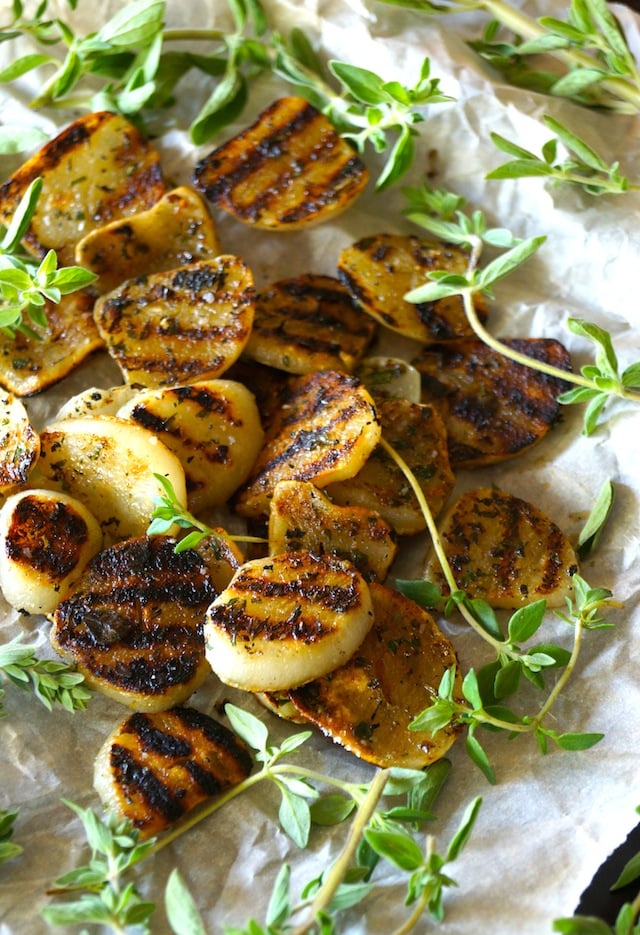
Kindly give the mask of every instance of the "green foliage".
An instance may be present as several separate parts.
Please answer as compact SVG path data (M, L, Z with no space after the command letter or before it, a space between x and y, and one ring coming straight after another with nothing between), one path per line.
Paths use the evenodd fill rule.
M621 175L618 161L609 165L583 140L554 118L544 115L544 123L557 135L545 143L539 156L525 149L496 133L491 133L491 138L498 149L514 158L488 173L486 177L493 180L516 179L526 177L547 177L556 184L565 183L580 187L592 195L619 194L640 187L630 183L629 179ZM563 144L569 155L559 162L558 156L558 143Z
M555 613L574 629L574 653L554 644L538 644L525 649L518 644L532 640L543 624L546 610L546 601L538 601L516 610L508 621L507 636L503 638L493 611L485 605L481 607L482 619L478 615L477 602L470 601L463 595L458 597L457 604L465 609L467 619L478 624L478 633L484 634L496 651L496 660L478 671L470 669L463 678L459 694L456 688L456 673L453 667L445 671L438 688L437 698L412 721L409 728L434 734L450 726L463 725L468 728L466 746L468 755L491 783L495 782L494 770L477 736L478 728L502 731L513 737L522 733L532 733L542 753L546 753L550 742L567 751L585 750L600 741L603 735L599 733L561 733L546 726L543 722L551 707L576 665L582 630L604 629L611 626L604 617L604 610L618 606L608 589L592 588L577 574L573 576L574 597L566 599L567 611ZM520 715L504 704L503 699L516 692L522 675L539 688L544 689L543 672L552 668L560 668L564 671L538 712L533 715Z
M81 709L85 709L92 694L84 685L84 677L64 662L37 659L36 647L24 644L17 637L0 647L0 672L3 677L14 685L25 690L31 690L41 703L50 711L55 703L71 712ZM5 692L0 688L0 700ZM0 704L0 716L4 713Z
M627 113L640 111L640 78L635 60L617 20L605 0L570 0L567 19L544 16L532 19L505 0L462 0L434 3L429 0L381 0L392 5L408 7L418 12L433 15L484 9L491 18L482 37L468 44L512 84L540 93L565 97L583 106L605 107ZM559 74L557 67L543 67L547 56L565 67Z
M148 921L154 909L154 904L144 900L132 883L125 882L124 878L128 871L143 858L153 845L153 841L139 842L139 834L128 821L118 820L110 816L103 820L91 809L85 809L69 801L64 802L81 820L86 838L92 853L90 862L57 878L50 895L71 897L65 901L44 907L40 913L49 925L63 926L83 923L107 925L120 932L130 926L137 926L140 932L149 932Z
M190 531L186 535L180 538L175 547L174 552L179 553L191 548L197 548L205 539L215 551L218 542L226 538L233 541L252 542L264 542L265 540L258 537L244 536L233 536L229 534L223 534L213 529L198 519L180 503L170 480L163 475L153 474L154 478L158 481L164 490L163 494L155 498L155 508L151 515L150 522L147 528L147 535L162 535L173 531L176 526Z
M520 267L542 246L546 238L542 236L520 240L506 229L489 227L482 211L464 212L465 201L462 197L442 189L433 190L426 183L419 187L403 189L408 204L405 213L409 219L443 241L457 244L470 252L467 274L452 274L441 270L428 273L428 281L407 293L404 298L413 303L426 302L461 294L469 322L478 337L504 356L516 362L554 377L573 387L559 394L558 401L563 405L586 403L583 426L583 433L590 436L597 428L603 408L614 398L629 400L636 404L640 401L640 362L632 363L621 372L610 334L598 325L576 318L568 318L567 323L569 330L592 343L596 350L594 362L583 366L579 374L558 369L517 352L488 333L475 313L473 298L477 293L491 296L494 284ZM485 246L504 251L481 269L479 262Z
M29 186L20 201L9 226L5 229L0 240L0 328L12 334L19 331L29 334L35 334L25 318L42 327L46 327L45 301L58 303L62 296L83 288L95 280L96 275L80 267L58 268L56 253L51 249L39 264L33 256L25 252L21 244L35 211L42 188L42 179L36 178Z
M23 848L11 840L13 833L13 826L18 813L9 811L4 809L0 809L0 865L22 853Z
M469 806L443 857L436 855L430 838L425 856L412 835L435 817L431 809L450 771L450 762L442 759L423 770L399 769L377 771L370 783L350 783L288 762L312 735L309 730L290 735L278 747L271 742L266 725L257 717L229 703L224 709L234 730L253 751L259 770L199 811L191 823L187 822L165 837L141 842L132 823L112 817L101 819L93 810L65 801L81 820L91 855L89 862L57 878L49 894L61 900L42 909L44 920L52 925L102 924L120 932L132 926L140 933L149 932L154 905L142 898L130 875L135 867L196 822L202 820L258 782L269 779L281 793L279 817L283 828L300 847L307 847L313 812L307 803L326 804L318 813L322 824L340 823L353 816L344 850L330 867L305 885L299 904L290 899L290 868L284 865L276 878L264 926L251 919L245 928L225 927L226 935L286 935L291 919L304 911L309 917L305 932L337 933L337 914L365 900L375 885L370 878L378 862L383 859L408 872L407 904L417 903L416 920L425 907L440 919L444 911L443 890L454 883L441 871L445 864L456 859L468 838L480 806L479 798ZM165 889L165 907L172 930L177 935L203 935L205 930L196 905L177 869L169 875ZM13 814L0 819L0 835L10 836ZM329 787L337 792L321 792L319 787Z
M297 27L287 37L271 29L260 0L228 0L235 27L229 34L219 30L164 29L165 0L136 0L126 5L97 31L84 36L76 35L70 25L61 20L23 19L22 5L14 9L14 22L0 33L0 41L24 34L46 49L59 43L68 50L62 61L49 52L26 53L0 73L0 82L11 82L36 69L54 69L32 106L37 107L59 106L115 111L139 122L175 103L175 91L180 81L193 69L211 77L214 86L188 129L194 143L201 146L240 116L247 102L251 83L265 73L277 74L326 115L360 153L369 145L378 153L388 152L375 186L381 190L395 183L413 163L416 125L424 120L425 106L452 100L441 92L438 79L431 77L429 59L424 59L416 83L406 86L395 80L385 80L370 70L339 61L328 62L330 83L308 37ZM206 44L204 53L167 49L171 42L184 40ZM24 148L29 140L23 135L5 141L5 147ZM96 93L95 80L103 80Z

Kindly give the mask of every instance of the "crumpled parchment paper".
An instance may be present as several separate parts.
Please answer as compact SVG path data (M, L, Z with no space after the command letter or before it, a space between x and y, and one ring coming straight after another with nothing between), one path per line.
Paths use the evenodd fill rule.
M577 671L552 713L559 731L602 731L606 737L590 751L539 753L532 739L482 733L482 740L497 772L497 785L489 786L458 743L451 752L453 771L436 807L437 819L429 829L444 850L469 800L481 794L483 803L473 836L451 872L460 886L447 892L442 935L544 935L558 916L570 915L598 866L636 822L635 807L639 805L637 683L640 612L638 605L640 410L622 404L591 439L581 435L581 410L571 406L543 444L502 466L459 473L457 490L493 483L540 506L575 540L604 479L613 479L618 495L596 556L580 569L591 585L609 587L625 609L614 614L615 630L588 633ZM609 163L618 158L626 175L640 179L640 118L589 112L572 104L519 91L503 82L464 44L487 23L482 15L448 16L438 20L365 0L264 0L271 22L285 32L295 24L305 28L321 55L369 67L386 77L415 81L424 55L455 103L430 107L421 131L416 164L403 184L417 184L429 167L432 185L463 193L471 207L483 208L492 224L508 227L522 237L544 233L549 239L533 259L498 287L490 326L498 336L553 336L567 345L579 367L591 351L565 327L568 316L582 317L611 330L623 367L640 357L637 279L640 262L639 195L595 197L538 180L487 182L484 174L503 160L488 138L493 130L537 152L550 135L540 118L549 113L588 140ZM20 809L14 836L25 852L0 868L0 934L15 935L48 931L38 912L47 902L46 889L57 875L87 861L88 853L77 818L60 802L63 797L85 806L100 807L92 787L93 759L106 736L128 712L97 694L85 713L47 712L32 696L6 685L5 717L0 723L0 808ZM241 798L141 866L138 881L144 894L158 903L152 931L168 932L161 903L169 870L179 866L211 933L221 933L223 922L244 925L251 915L261 920L281 862L292 863L294 894L335 856L345 831L317 831L307 852L298 852L278 827L276 792L261 787ZM215 217L224 252L238 252L252 268L258 286L298 271L334 273L339 249L361 236L382 231L420 232L399 215L404 200L398 188L383 194L368 193L336 222L286 236L253 231L218 213ZM200 76L180 89L178 106L166 116L170 126L155 140L168 178L188 184L195 160L253 119L266 103L291 89L266 76L255 85L245 115L218 140L197 150L183 132L207 92L207 81ZM404 879L388 868L365 904L345 916L344 932L388 935L406 917ZM62 401L84 387L121 382L116 367L98 355L51 391L27 403L37 425L51 418ZM24 84L0 87L0 122L34 122L52 134L77 115L29 112L32 84ZM304 747L303 762L342 777L369 779L373 770L318 735ZM168 0L168 25L228 26L227 6L214 0L191 5ZM191 702L211 714L223 698L243 704L268 722L276 740L291 730L248 698L221 686L212 678ZM4 604L0 605L0 639L22 633L49 655L46 621L20 617ZM482 665L488 653L462 624L444 622L465 667ZM79 32L97 28L118 6L81 1L73 19ZM427 544L418 536L404 545L397 575L419 574ZM550 615L544 637L570 646L570 629ZM517 3L532 14L566 15L565 3ZM638 49L638 20L627 9L616 6L633 48ZM1 66L25 48L9 42L0 47ZM437 925L426 915L415 932L432 932ZM72 16L62 0L52 7L64 18ZM533 710L539 701L533 688L524 698ZM9 19L10 2L1 0L2 21ZM5 160L3 175L16 166Z

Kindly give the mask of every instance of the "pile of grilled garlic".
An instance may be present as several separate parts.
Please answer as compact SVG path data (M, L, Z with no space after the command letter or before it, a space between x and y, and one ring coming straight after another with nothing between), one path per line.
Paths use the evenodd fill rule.
M408 729L457 657L429 614L386 583L400 542L425 530L425 518L405 475L386 446L401 454L435 516L444 510L454 489L456 468L486 465L515 455L542 439L558 415L559 382L498 356L473 337L457 299L414 306L402 297L435 269L462 269L467 259L457 248L381 231L340 252L335 277L305 272L256 291L248 259L222 252L207 203L266 230L282 231L325 220L348 207L367 184L367 170L355 153L307 102L291 97L275 101L252 126L199 161L190 187L167 188L157 154L139 132L118 115L100 112L77 120L27 162L0 189L0 219L7 224L31 181L41 176L44 186L25 243L37 256L55 248L60 264L79 263L98 275L93 286L47 307L47 327L0 337L4 412L0 472L0 583L5 599L22 613L49 617L53 648L83 674L88 684L134 711L109 737L96 759L96 787L107 805L133 820L143 835L155 834L204 798L247 775L252 763L229 729L183 703L211 677L252 693L279 715L311 724L369 763L420 768L445 754L458 735L454 727L432 735ZM532 505L498 490L478 489L451 504L441 523L442 543L461 588L497 607L516 607L542 596L557 606L569 591L576 558L562 532ZM50 423L36 433L19 398L41 393L99 348L109 353L122 372L121 385L87 390L69 400ZM182 530L149 536L149 519L169 483L178 503L199 518L223 507L264 541L245 554L224 528L214 528L197 546L176 551ZM389 328L416 346L412 360L366 356ZM569 369L568 352L554 340L514 341L524 353ZM439 580L437 562L427 573Z

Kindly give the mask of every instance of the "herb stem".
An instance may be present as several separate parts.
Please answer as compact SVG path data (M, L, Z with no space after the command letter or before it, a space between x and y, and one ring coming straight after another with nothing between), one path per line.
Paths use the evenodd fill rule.
M524 366L545 374L558 380L596 391L600 391L598 384L582 374L573 371L563 370L545 362L526 355L505 344L491 334L483 325L477 313L473 299L473 290L467 289L461 291L466 317L472 329L478 338L498 353ZM623 399L640 402L640 394L619 384L609 389L610 393ZM468 275L472 274L478 263L480 252L473 243L468 268Z
M423 915L425 909L428 904L432 894L432 887L428 885L424 887L420 897L416 902L410 915L401 926L394 930L393 935L408 935L414 928ZM426 857L425 864L429 865L435 850L435 838L431 835L427 835Z
M577 619L574 628L574 641L570 658L567 663L553 688L536 716L532 720L533 730L540 724L555 702L574 670L576 666L581 647L584 627L583 624L582 614Z
M369 800L369 790L364 798L358 795L359 787L352 783L346 782L311 769L294 764L274 764L266 763L262 769L189 814L154 842L144 854L145 858L159 851L231 801L262 781L291 773L301 778L324 783L348 793L357 803L359 808Z
M521 11L502 0L483 0L479 5L496 19L519 35L527 39L536 39L546 34L544 27ZM620 102L613 107L620 113L637 113L640 109L640 77L634 68L634 82L622 77L603 78L599 85ZM577 66L591 69L599 65L592 57L576 49L555 49L553 55L571 66ZM473 4L473 8L478 8L478 4Z
M359 809L351 825L346 843L342 851L325 876L323 882L312 903L309 910L309 919L293 931L292 935L306 935L315 925L318 914L329 906L338 888L343 881L362 838L364 831L377 808L378 803L383 793L390 774L390 770L378 770L369 787L368 792Z
M267 771L263 769L234 786L201 807L188 814L184 819L176 824L153 843L149 849L145 851L140 860L153 855L204 820L219 810L225 805L264 779L269 777Z
M414 474L401 456L385 439L381 438L380 443L384 450L396 463L409 483L417 499L431 538L432 544L448 586L452 594L459 590L449 562L446 555L432 512ZM465 620L474 630L480 636L498 650L505 644L495 638L479 625L464 603L458 603L458 609Z

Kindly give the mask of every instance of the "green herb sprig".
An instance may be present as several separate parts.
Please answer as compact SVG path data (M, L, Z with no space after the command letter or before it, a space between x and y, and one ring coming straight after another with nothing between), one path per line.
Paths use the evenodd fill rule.
M526 177L537 177L550 179L554 184L564 183L579 187L593 195L618 194L640 190L640 186L621 174L619 161L608 165L598 153L583 140L554 118L545 115L542 120L555 133L555 137L544 143L540 157L496 133L491 133L491 138L498 149L514 158L488 173L485 178L492 180L516 179ZM558 161L558 146L560 142L568 152L568 157Z
M42 188L42 180L37 178L30 184L20 201L8 227L2 230L0 242L0 329L13 335L17 330L37 338L38 334L27 322L46 328L45 305L47 301L59 304L62 296L86 287L96 279L95 274L79 266L58 268L56 253L51 249L39 263L23 249L22 242L34 214Z
M565 97L583 106L606 108L622 113L637 113L640 109L640 73L620 25L605 0L571 0L567 18L563 20L547 16L534 19L505 0L454 0L435 3L424 0L381 0L385 3L432 15L482 10L491 17L483 37L468 44L514 85L555 96ZM564 67L559 75L557 67L544 70L536 66L541 55L550 56L555 64L559 62ZM511 38L504 38L499 31L502 26L508 30Z
M160 483L164 490L163 494L155 498L155 508L151 515L151 520L147 529L147 535L155 535L166 534L172 531L175 526L190 531L177 542L175 549L176 554L191 548L197 548L205 539L209 541L215 546L216 541L225 539L236 542L253 543L262 543L266 541L262 538L244 535L234 535L212 528L193 515L178 499L171 481L163 475L153 474L154 478Z
M466 274L453 274L441 270L428 273L429 282L410 291L404 298L413 303L429 302L455 295L462 296L467 319L475 334L490 347L507 358L575 386L557 396L561 404L587 403L583 425L584 434L589 435L595 431L605 404L616 398L640 404L640 362L633 363L620 372L617 357L609 333L596 325L574 317L567 320L568 329L595 345L595 362L582 367L579 373L560 369L541 361L537 361L515 350L494 337L480 321L474 305L474 296L479 293L492 297L494 285L517 269L537 251L547 238L541 236L520 240L505 228L489 228L483 211L477 210L470 214L464 213L464 198L451 192L431 189L426 183L419 187L404 189L409 204L405 213L409 219L443 241L458 244L470 251ZM503 251L483 268L478 264L486 245Z
M1 864L17 856L23 851L22 847L11 840L14 828L14 823L18 813L9 811L4 809L0 809L0 864Z
M456 680L453 667L444 673L435 699L412 722L410 729L427 731L434 734L450 725L467 725L466 749L470 757L491 783L495 782L494 770L476 735L477 727L506 731L511 736L532 733L544 754L550 741L567 750L587 749L603 737L597 733L559 733L543 724L576 668L585 631L612 627L604 617L604 610L621 607L607 588L592 588L577 573L572 577L574 597L566 597L567 611L554 613L573 628L573 646L570 652L558 645L545 643L524 648L519 644L531 641L545 620L546 601L540 600L516 610L508 622L505 636L494 611L485 601L470 598L458 587L442 543L432 512L416 479L403 458L383 437L381 444L400 468L411 486L421 508L434 549L449 589L449 595L446 599L433 583L423 580L397 580L397 586L407 596L423 607L444 607L445 614L456 608L474 631L496 651L496 659L477 672L470 668L462 682L462 699L454 697ZM561 674L535 715L517 715L502 702L504 698L516 692L522 675L540 689L544 688L543 672L552 668L562 668ZM597 536L608 515L606 487L603 487L587 522L590 537Z
M101 820L93 811L66 801L81 820L93 855L89 863L58 878L49 894L66 900L43 908L42 915L49 924L64 925L90 923L111 925L117 932L132 924L147 933L154 905L142 899L130 873L134 867L264 779L274 784L280 794L279 821L285 831L299 847L308 847L311 825L334 825L352 818L344 848L329 868L308 883L299 902L293 903L289 897L290 868L283 868L275 881L265 929L252 919L245 929L226 927L226 935L275 935L337 932L337 913L364 900L373 887L371 878L379 860L386 860L407 873L407 905L414 907L408 918L393 935L408 934L426 910L437 920L444 915L444 891L455 883L443 869L457 858L468 841L482 802L479 797L469 805L444 855L437 854L432 836L427 837L424 853L414 837L426 822L433 819L432 807L449 773L450 763L443 759L422 770L394 769L377 771L369 783L344 782L284 759L294 756L311 735L309 730L288 736L278 747L271 742L266 725L258 718L229 703L224 708L234 730L253 751L258 770L171 829L164 836L141 843L130 823L109 817ZM169 877L164 898L172 928L180 935L202 935L201 923L195 905L176 870ZM320 787L328 787L335 791L320 793Z
M57 18L44 22L23 19L23 4L16 0L12 25L0 30L0 41L22 35L53 51L23 55L0 73L0 82L14 81L37 68L55 68L31 106L114 110L138 122L174 103L175 87L191 69L208 75L215 85L188 129L194 143L203 144L240 116L246 104L250 83L262 74L271 73L281 77L333 121L340 133L362 153L369 144L378 153L388 150L388 154L375 185L379 191L393 184L413 162L416 125L424 119L424 106L452 100L440 91L439 80L431 77L429 60L425 58L415 84L407 86L396 80L385 80L372 71L339 61L329 61L327 77L307 35L297 28L286 37L271 28L259 0L229 0L235 28L231 31L196 29L165 29L165 0L136 0L126 5L96 32L83 37L75 34L71 25ZM203 43L205 53L168 49L169 44ZM81 88L88 78L104 81L99 91ZM58 46L67 47L63 60L54 53Z
M83 923L111 926L113 931L123 932L130 926L138 926L139 932L148 932L148 921L154 909L154 904L141 898L135 885L125 879L127 874L151 849L153 842L140 842L138 833L131 823L108 816L103 820L93 811L66 800L62 800L80 818L92 855L89 864L68 872L57 879L49 895L55 896L80 893L79 898L43 908L41 913L47 924L61 926Z
M65 663L39 659L36 654L36 647L22 643L19 636L0 647L0 674L11 683L25 690L31 690L41 703L50 711L55 703L70 712L85 709L91 697L91 692L84 686L84 677ZM0 701L4 694L4 690L0 688ZM0 717L5 713L0 704Z

